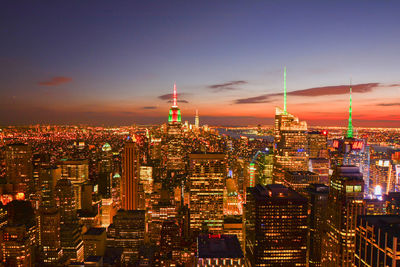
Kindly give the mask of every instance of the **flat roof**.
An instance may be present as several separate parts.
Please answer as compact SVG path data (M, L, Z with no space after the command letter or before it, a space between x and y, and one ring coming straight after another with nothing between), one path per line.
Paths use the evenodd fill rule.
M244 258L243 253L238 239L236 235L220 235L202 234L198 236L197 244L198 246L198 258Z
M102 227L93 227L88 230L87 231L84 235L100 235L106 231L106 228Z
M256 187L250 188L250 191L254 197L257 201L266 201L270 200L277 201L290 201L307 202L307 199L294 190L281 184L272 184L264 186L258 184Z

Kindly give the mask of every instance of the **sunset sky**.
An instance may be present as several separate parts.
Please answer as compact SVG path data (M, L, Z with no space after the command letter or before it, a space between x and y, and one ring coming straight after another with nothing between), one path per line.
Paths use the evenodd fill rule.
M44 123L59 124L86 123L96 125L122 125L166 122L169 108L169 97L176 81L183 120L194 121L195 109L199 110L200 122L215 125L240 125L271 124L276 106L283 106L283 67L287 66L288 111L311 125L346 125L348 106L350 78L353 85L353 120L355 126L400 127L400 1L98 1L83 0L53 1L10 1L1 2L0 14L0 125L14 125Z

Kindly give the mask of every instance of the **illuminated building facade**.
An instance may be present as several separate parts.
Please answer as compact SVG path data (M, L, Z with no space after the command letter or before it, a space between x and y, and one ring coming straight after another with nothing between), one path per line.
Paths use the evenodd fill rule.
M56 187L56 201L59 208L60 216L60 237L61 247L64 255L73 261L83 261L83 243L81 235L81 229L77 215L76 204L74 196L74 192L72 183L67 179L63 178L58 181Z
M364 187L363 176L358 167L345 165L336 167L331 178L330 190L329 192L327 210L327 225L326 234L323 239L323 251L322 266L351 266L354 256L355 242L355 232L357 216L363 213L363 191Z
M2 261L5 266L26 267L33 266L33 248L31 245L30 239L32 238L27 230L25 225L17 225L13 226L7 226L3 228L2 235L1 249L2 251Z
M330 164L330 160L327 158L310 158L309 161L309 169L310 171L318 174L319 176L319 183L322 183L328 185L329 183L329 176Z
M176 86L174 83L173 98L173 104L169 111L169 115L167 127L166 152L165 165L166 163L167 170L184 170L185 166L184 159L183 143L182 132L181 113L178 107L177 102L177 93Z
M303 171L308 171L308 157L307 123L303 121L299 121L299 119L293 115L287 112L286 103L286 66L284 69L284 109L276 108L274 128L274 168L273 170L274 182L283 183L284 175L284 170Z
M138 148L135 142L130 138L125 142L125 144L122 156L122 169L121 192L122 208L126 210L134 210L138 209L139 205L139 197L138 192L139 188L138 184L139 164L139 153Z
M60 179L61 175L61 170L58 168L45 168L47 169L42 169L40 173L40 184L41 198L41 202L40 206L43 207L55 207L56 205L55 194L55 189L57 181Z
M238 267L244 265L244 258L243 253L238 240L235 235L214 234L216 235L208 234L202 234L198 236L197 243L198 250L197 252L196 259L197 261L195 266L233 266Z
M309 233L308 242L307 246L309 251L308 262L310 267L314 267L321 266L322 250L321 252L322 243L322 239L325 232L326 211L327 201L328 201L329 187L323 184L315 183L306 188L307 197L309 200L309 212L308 223Z
M243 233L244 233L243 215L225 215L224 218L223 230L223 234L228 235L235 235L238 239L242 249L244 250L245 246L245 242Z
M84 257L85 261L89 256L104 256L105 251L106 247L107 236L106 232L106 228L98 227L96 228L91 228L83 235L84 251Z
M274 141L275 145L274 152L274 176L275 182L283 183L284 175L285 170L298 171L307 171L308 169L307 135L307 126L306 122L300 122L298 118L276 107L275 126L274 130L275 134Z
M386 159L375 159L371 161L370 168L370 178L369 191L376 197L380 197L384 194L388 194L390 192L395 191L395 185L397 182L395 178L395 172L394 174L391 161Z
M319 175L315 173L308 171L290 171L288 169L285 173L284 184L288 187L292 188L296 191L300 193L304 194L304 191L310 184L319 182Z
M400 217L391 215L378 215L376 216L359 216L356 231L355 256L353 266L367 267L372 266L400 266L400 245L399 247L400 239Z
M196 108L195 122L195 127L198 128L199 128L200 124L199 119L198 111Z
M167 262L174 263L178 261L180 257L181 243L181 233L179 225L173 220L167 220L162 223L162 226L160 236L160 255L161 265Z
M119 210L113 219L113 223L108 227L107 232L107 247L114 248L120 248L123 250L122 257L122 261L126 264L131 263L138 258L139 252L140 247L144 241L145 229L145 210Z
M246 243L246 266L307 266L307 199L292 189L280 184L273 184L265 186L258 185L248 190L247 201L245 211Z
M204 226L212 233L222 233L223 227L223 198L227 168L226 159L226 154L211 153L207 154L189 154L190 165L189 178L190 201L189 205L190 211L190 226L192 230L201 230Z
M329 158L329 156L327 146L327 131L309 131L307 135L308 145L309 158Z
M33 172L32 161L32 152L30 146L26 144L19 143L15 144L11 144L6 146L5 158L6 172L6 178L8 183L14 184L17 192L21 192L27 195L33 191L33 185L34 187L32 176Z
M367 198L363 200L363 215L386 215L386 204L384 200L382 199L375 198L373 199L367 199Z
M61 246L60 239L60 215L58 209L56 208L41 207L39 210L39 217L38 221L39 229L39 243L41 251L42 256L45 263L55 263L62 257L63 253Z
M400 192L391 192L388 194L383 196L383 201L385 202L386 214L391 215L400 215Z
M111 149L111 146L107 143L105 143L102 148L102 151L101 158L98 165L99 165L98 183L99 189L98 187L99 195L100 193L103 198L111 198L112 179L113 167L113 157Z
M84 159L63 159L59 161L58 166L61 170L61 174L62 178L66 178L70 180L73 186L74 191L74 195L77 209L82 209L82 198L81 200L82 192L82 186L89 178L89 164L88 160Z

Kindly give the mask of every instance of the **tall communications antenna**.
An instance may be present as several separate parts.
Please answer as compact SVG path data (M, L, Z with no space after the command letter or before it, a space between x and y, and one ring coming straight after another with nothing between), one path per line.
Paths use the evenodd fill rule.
M353 138L353 133L352 116L352 92L351 81L350 84L350 99L349 110L348 127L347 134L347 138Z
M177 96L176 83L174 83L173 96L173 107L177 107Z

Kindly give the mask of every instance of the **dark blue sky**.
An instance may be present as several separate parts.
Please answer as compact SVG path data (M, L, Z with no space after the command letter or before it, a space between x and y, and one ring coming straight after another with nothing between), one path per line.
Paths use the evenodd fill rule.
M396 126L400 119L395 111L399 106L399 87L388 85L399 84L400 38L400 4L396 1L142 1L2 1L0 11L0 124L85 122L110 124L156 122L165 121L169 103L159 97L170 92L175 81L182 98L190 103L181 103L182 115L190 120L196 108L211 124L234 120L242 123L267 122L274 114L274 105L281 105L280 97L265 103L236 104L238 100L282 92L282 69L286 64L288 71L288 91L348 84L351 76L354 84L378 83L375 89L355 95L355 118L367 125L389 120L388 126ZM294 96L288 100L289 108L301 118L319 123L315 111L328 113L332 124L340 124L347 108L347 95L337 93L333 98L321 95L314 97ZM371 106L376 107L381 116L377 117Z

